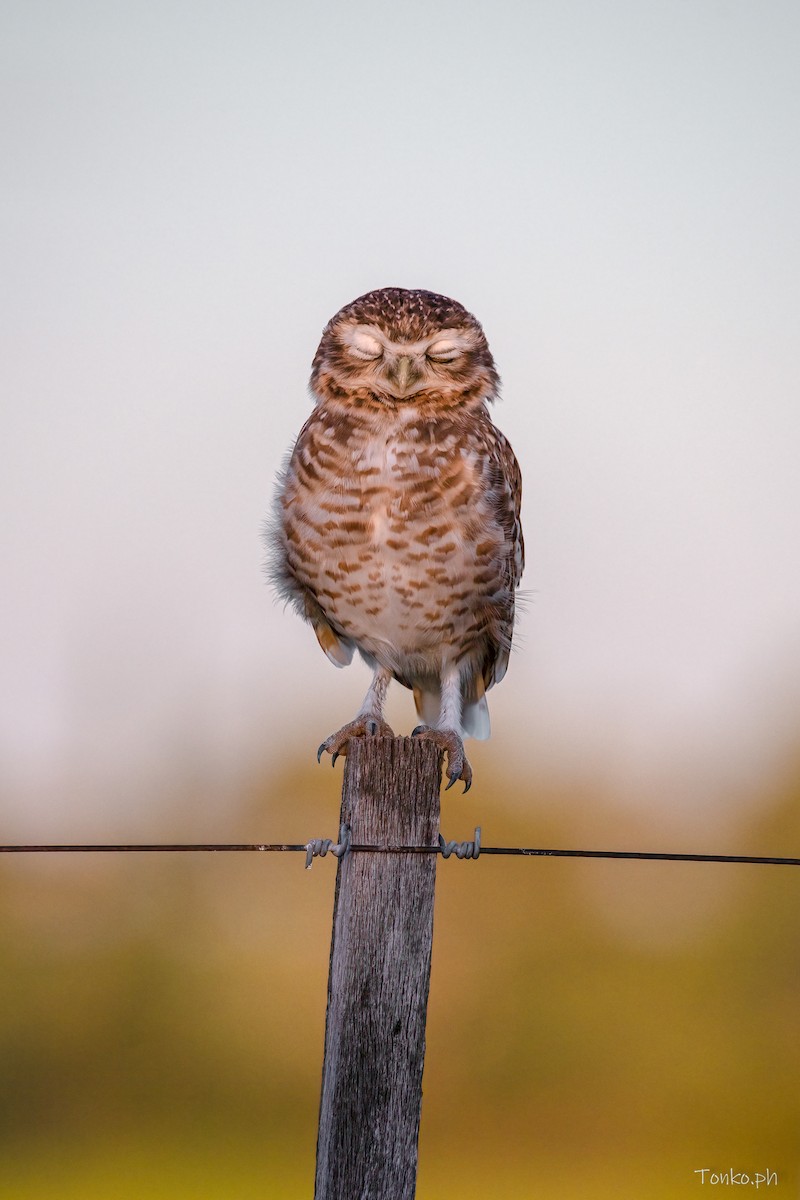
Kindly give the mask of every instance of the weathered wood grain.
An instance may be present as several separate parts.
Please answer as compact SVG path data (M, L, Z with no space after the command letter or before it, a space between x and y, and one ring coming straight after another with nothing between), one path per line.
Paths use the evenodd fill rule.
M315 1200L411 1200L415 1192L437 855L381 855L352 852L339 861L335 896L316 1174ZM349 743L344 775L341 820L351 826L353 843L394 845L437 844L442 754L431 743L409 738L369 738Z

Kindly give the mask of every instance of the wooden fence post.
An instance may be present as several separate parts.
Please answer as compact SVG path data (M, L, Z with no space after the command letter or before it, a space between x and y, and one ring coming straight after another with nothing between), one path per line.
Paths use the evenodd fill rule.
M415 1194L437 855L349 853L339 860L335 895L314 1200L411 1200ZM439 829L440 751L430 742L408 738L368 738L351 741L345 761L341 821L351 827L352 843L382 845L436 845Z

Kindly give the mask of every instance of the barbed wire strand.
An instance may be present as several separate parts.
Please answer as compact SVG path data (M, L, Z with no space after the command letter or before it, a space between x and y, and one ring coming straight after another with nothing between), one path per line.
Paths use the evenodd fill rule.
M161 853L205 852L220 853L253 852L264 853L293 852L307 854L309 844L271 843L199 843L72 844L12 844L0 845L0 853ZM494 846L480 845L480 856L490 855L536 857L556 857L728 863L800 866L800 858L788 857L605 850ZM351 843L348 852L386 854L442 854L442 846L399 845L395 846Z

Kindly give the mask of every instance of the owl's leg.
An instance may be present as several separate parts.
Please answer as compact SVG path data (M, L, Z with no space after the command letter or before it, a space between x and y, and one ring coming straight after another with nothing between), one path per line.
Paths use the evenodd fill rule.
M392 678L392 672L376 664L372 681L356 718L326 739L319 748L316 756L320 762L323 753L328 752L332 757L332 766L340 755L346 756L348 743L351 738L369 736L395 737L394 733L382 716L388 686Z
M445 790L449 789L459 780L464 781L464 792L468 791L472 782L472 769L466 757L463 744L461 675L457 667L452 667L443 674L441 686L441 704L439 717L435 729L421 724L412 732L412 736L426 738L447 752L447 774L449 781Z

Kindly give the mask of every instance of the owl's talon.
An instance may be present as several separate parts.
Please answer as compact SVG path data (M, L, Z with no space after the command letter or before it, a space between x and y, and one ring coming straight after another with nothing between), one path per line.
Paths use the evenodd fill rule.
M357 718L332 735L322 743L318 752L318 762L324 752L330 753L333 766L338 758L346 756L349 741L354 738L379 736L394 738L394 732L387 723L380 718L371 716Z
M447 755L447 768L446 773L449 781L445 786L445 791L450 789L459 780L464 782L464 792L468 791L472 782L472 770L464 752L463 739L453 730L437 730L421 724L412 733L411 737L421 737L432 742L441 750L445 751Z

